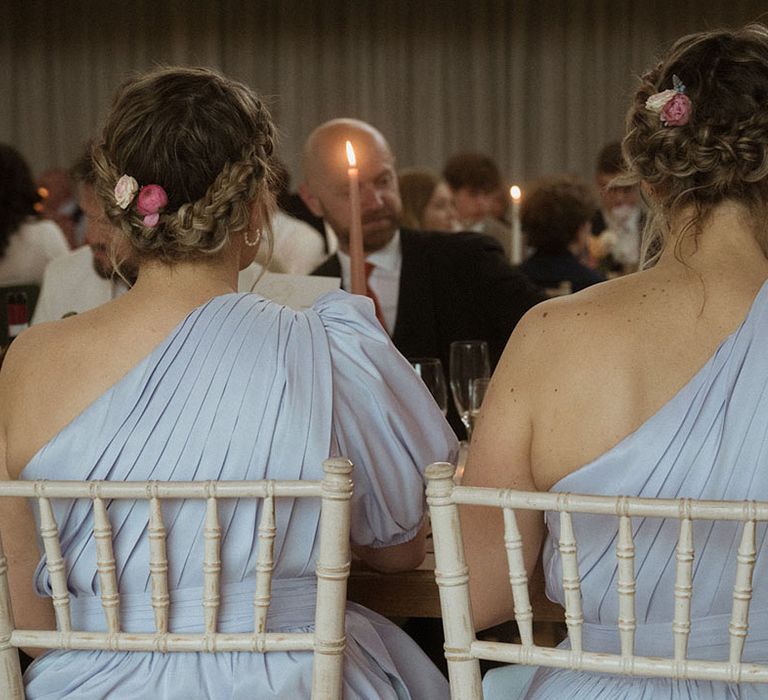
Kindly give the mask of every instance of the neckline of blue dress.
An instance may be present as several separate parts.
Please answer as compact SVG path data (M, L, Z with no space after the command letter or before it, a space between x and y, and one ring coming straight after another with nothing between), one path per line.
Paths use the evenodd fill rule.
M563 492L569 490L568 485L569 481L584 477L585 472L595 468L618 451L626 449L628 445L637 440L642 438L647 431L655 428L658 423L663 423L668 413L675 410L680 401L688 401L691 394L695 393L704 377L708 375L713 364L721 353L733 344L761 307L762 298L768 295L768 279L760 287L743 319L736 329L721 340L714 351L704 363L671 398L639 426L606 451L563 477L550 487L549 492Z
M230 298L249 296L254 296L261 300L265 299L255 292L231 292L214 296L190 310L169 332L159 343L111 385L89 403L39 448L20 472L18 478L20 480L25 478L25 474L39 459L42 453L54 442L85 416L94 410L123 384L131 380L138 373L142 372L151 361L159 354L164 353L173 340L189 321L193 317L199 315L207 307L217 302L224 303L225 299Z

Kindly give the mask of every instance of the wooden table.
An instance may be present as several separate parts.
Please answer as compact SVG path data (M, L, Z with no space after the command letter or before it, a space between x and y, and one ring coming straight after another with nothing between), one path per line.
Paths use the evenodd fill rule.
M353 560L352 569L348 583L348 599L375 611L386 617L395 618L423 617L440 618L441 614L438 589L434 577L434 552L428 551L427 557L419 568L411 571L393 574L385 574L372 570L359 560ZM534 622L564 622L564 615L562 607L548 600L544 593L543 570L539 562L531 578L529 586L534 617Z
M360 560L353 557L351 573L348 582L348 599L390 618L442 618L438 590L434 577L435 561L431 532L427 538L427 554L423 563L415 570L393 574L380 573L368 567ZM562 607L546 599L542 564L540 558L529 582L530 603L533 609L534 623L564 623L564 612ZM466 440L461 442L458 456L459 474L463 473L468 447Z

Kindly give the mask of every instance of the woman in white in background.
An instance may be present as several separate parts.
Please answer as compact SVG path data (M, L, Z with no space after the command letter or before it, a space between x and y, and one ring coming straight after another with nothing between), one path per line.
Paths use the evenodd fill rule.
M20 154L10 145L0 143L0 286L40 284L47 262L70 251L65 238L59 227L51 221L39 219L35 211L39 198L28 165Z

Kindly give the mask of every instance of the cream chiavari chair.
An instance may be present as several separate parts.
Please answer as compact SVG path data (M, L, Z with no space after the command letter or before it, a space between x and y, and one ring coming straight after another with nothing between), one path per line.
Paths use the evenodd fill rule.
M520 491L454 485L452 464L436 462L427 468L427 492L436 560L435 576L439 589L445 636L445 650L453 700L483 699L479 659L518 664L566 668L577 671L600 672L621 675L732 682L768 683L768 664L742 662L742 654L747 634L754 564L756 523L768 521L768 502L711 501L635 498ZM692 566L695 557L692 520L742 521L742 534L735 563L736 571L729 631L730 649L727 661L692 660L686 657L691 626ZM480 642L474 634L468 584L470 574L465 561L458 509L459 504L502 508L504 521L504 538L516 620L521 643ZM634 652L635 628L635 556L631 517L653 517L680 520L674 590L674 615L669 625L674 645L674 658L638 656ZM572 522L572 512L617 516L618 614L619 653L596 653L582 648L583 617L575 535ZM555 649L536 645L533 638L533 617L523 559L522 541L514 512L521 509L559 512L561 532L559 546L562 562L565 617L572 649Z
M36 499L40 513L40 532L46 557L57 629L45 632L15 628L8 579L8 563L0 543L0 697L16 700L25 698L17 651L17 647L154 652L230 652L313 651L312 698L334 700L341 698L345 633L346 588L350 565L349 529L352 488L352 464L346 459L327 459L323 464L325 475L322 481L217 481L195 482L21 481L0 483L0 499L7 497ZM321 498L320 532L314 633L274 633L267 631L266 622L271 599L272 572L274 568L275 500L281 498ZM217 622L220 597L221 531L217 512L220 499L263 499L258 532L253 632L241 633L218 633ZM162 499L204 499L206 503L204 530L203 593L200 607L205 633L179 634L168 631L170 602L167 575L166 535L161 509ZM149 500L149 570L156 631L149 633L128 633L120 630L120 601L107 502L114 499ZM87 632L72 629L66 571L51 499L88 499L92 502L99 582L107 632Z

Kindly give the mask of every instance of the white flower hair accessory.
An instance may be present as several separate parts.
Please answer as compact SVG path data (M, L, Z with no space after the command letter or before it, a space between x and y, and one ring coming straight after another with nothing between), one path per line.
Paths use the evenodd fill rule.
M136 179L124 173L119 179L114 189L114 194L117 205L124 210L129 207L136 195L139 189L138 183Z

